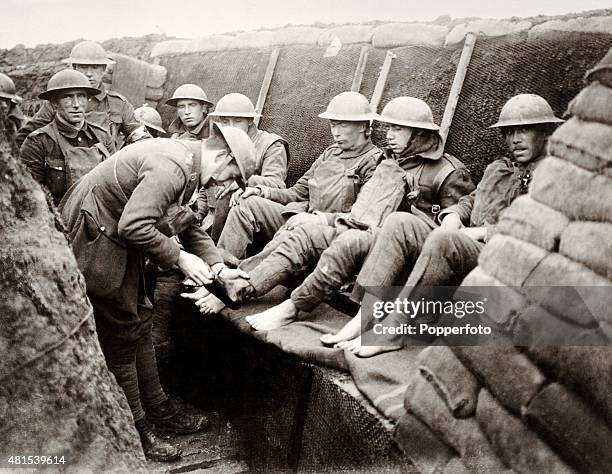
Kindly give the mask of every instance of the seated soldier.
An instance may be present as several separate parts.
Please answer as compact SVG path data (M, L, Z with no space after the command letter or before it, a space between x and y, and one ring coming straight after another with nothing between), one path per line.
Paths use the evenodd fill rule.
M257 168L254 175L249 178L248 186L253 187L259 185L275 188L285 188L289 151L288 143L279 135L259 130L254 121L256 117L261 117L248 97L238 93L230 93L221 98L218 102L214 111L208 115L224 126L234 126L248 134L255 146L257 162ZM235 182L226 188L219 188L216 194L216 201L211 236L216 243L220 236L229 212L230 205L235 202L243 192Z
M157 110L145 104L144 105L134 110L134 114L140 125L137 129L133 131L129 138L130 143L149 138L157 138L166 134L166 132L163 128L163 123L160 115Z
M208 112L213 103L209 101L205 92L198 86L194 84L183 84L176 89L172 97L166 101L167 104L177 109L177 119L170 123L169 130L173 138L193 139L200 140L209 137L209 120L207 120Z
M138 123L134 116L133 106L120 94L114 91L104 89L102 80L109 65L115 64L101 45L92 41L84 41L75 45L71 52L70 57L61 61L71 65L73 69L85 75L89 82L90 86L98 90L97 94L89 97L88 102L86 116L87 121L103 127L111 134L114 149L118 150L137 127ZM53 120L55 113L49 103L44 103L32 119L18 131L17 141L20 146L28 135L32 132L43 127Z
M193 433L205 429L209 422L204 416L184 411L169 399L160 383L151 337L151 321L141 309L150 305L143 291L142 259L147 256L160 266L166 268L176 266L196 284L214 286L214 280L247 277L241 270L228 270L208 235L198 226L192 213L186 211L185 204L198 185L227 184L234 180L245 184L255 167L254 149L249 137L241 131L231 127L220 128L216 125L210 138L204 141L163 139L142 140L121 150L92 171L70 189L60 204L60 211L71 239L73 251L86 282L87 294L93 307L97 333L108 367L125 393L146 456L159 461L171 461L181 456L180 448L155 436L150 424L160 429L176 433ZM180 236L183 248L174 238Z
M295 185L288 189L280 189L262 185L247 188L238 200L238 205L231 208L226 223L217 245L232 256L242 259L246 256L248 247L253 243L268 244L259 258L269 253L290 234L288 230L306 226L332 224L337 214L349 211L364 183L370 178L382 151L372 144L370 137L370 122L374 117L367 99L357 92L343 92L332 99L327 108L319 117L330 120L330 127L335 143L326 149L298 181ZM206 296L199 305L204 313L217 312L225 306L213 296Z
M498 122L490 127L500 128L510 152L510 157L504 157L492 162L486 169L477 189L440 213L441 226L429 235L405 283L407 293L415 286L458 286L468 273L476 267L479 254L485 243L493 234L501 212L519 196L526 193L533 172L545 156L547 137L553 132L554 124L563 121L555 117L549 104L542 97L532 94L520 94L510 99L501 110ZM359 281L362 286L375 286L395 283L400 272L399 266L391 262L415 261L413 254L408 250L404 238L402 221L399 215L393 219L383 229L363 266ZM361 310L338 334L322 336L321 342L349 350L359 356L366 357L402 347L397 345L369 346L361 345ZM401 315L389 315L392 320L401 322ZM408 298L410 294L400 294L399 299Z
M47 90L39 94L39 98L48 100L55 112L53 120L27 137L20 150L20 158L37 181L47 187L57 205L69 187L115 151L111 135L101 126L85 120L89 97L100 93L99 89L92 87L86 76L75 70L67 69L54 74L49 81Z
M374 242L380 226L391 212L399 210L408 217L412 232L410 244L417 254L426 237L436 225L434 219L439 210L457 203L460 197L474 188L466 168L459 160L442 152L443 144L429 106L421 100L410 97L399 97L389 102L377 120L388 124L387 137L389 147L370 181L365 185L349 215L339 217L333 225L314 225L298 228L271 254L250 271L251 282L229 290L238 302L264 294L289 276L301 272L321 258L313 273L293 292L290 299L260 314L247 317L247 321L257 330L270 330L294 321L299 311L310 311L326 298L330 297L357 273Z

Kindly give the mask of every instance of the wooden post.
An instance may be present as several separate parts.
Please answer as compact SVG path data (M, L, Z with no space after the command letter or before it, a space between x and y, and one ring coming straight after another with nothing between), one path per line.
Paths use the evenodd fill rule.
M463 49L454 79L449 95L444 114L440 128L440 134L445 144L447 138L457 105L459 96L464 82L476 40L476 34L471 32L466 35Z
M361 49L360 55L350 90L354 92L359 92L361 86L369 52L369 45L364 45Z
M376 112L381 100L384 89L385 88L392 61L396 56L393 52L387 50L387 53L376 84L370 103L373 112Z
M263 110L269 89L271 82L275 69L279 54L280 50L279 48L275 48L271 53L267 68L265 74L259 94L255 108L256 112L261 114ZM259 125L260 117L254 119L255 126Z

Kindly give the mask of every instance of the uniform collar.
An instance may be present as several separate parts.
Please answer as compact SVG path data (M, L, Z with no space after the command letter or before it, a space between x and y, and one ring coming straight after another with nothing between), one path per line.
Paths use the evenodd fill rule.
M93 96L91 97L95 97L99 102L103 101L107 94L106 90L103 83L102 83L100 88L101 90L101 92L100 93Z
M334 154L339 156L342 158L354 158L360 156L374 148L374 145L369 138L362 146L355 150L345 151L338 147Z
M89 139L93 138L92 133L86 120L84 121L83 125L80 129L75 127L63 120L56 114L54 121L59 132L64 136L68 138L76 138L80 132L81 133L85 134Z
M16 119L20 121L24 120L26 118L18 104L12 104L10 108L7 117Z

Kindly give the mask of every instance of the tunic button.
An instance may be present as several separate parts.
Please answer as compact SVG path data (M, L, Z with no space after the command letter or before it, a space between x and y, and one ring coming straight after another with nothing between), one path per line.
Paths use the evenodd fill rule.
M101 232L105 232L105 227L103 226L101 226L100 229Z

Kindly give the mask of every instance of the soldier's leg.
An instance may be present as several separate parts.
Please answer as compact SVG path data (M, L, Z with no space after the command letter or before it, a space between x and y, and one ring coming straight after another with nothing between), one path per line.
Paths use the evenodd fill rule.
M242 259L246 257L248 246L256 240L266 243L270 241L278 229L284 224L285 220L281 213L285 209L282 205L257 196L252 196L241 201L239 205L230 209L227 220L219 238L218 246L228 251L236 257Z
M221 199L216 199L216 206L214 210L214 218L212 226L211 235L212 240L217 244L228 217L230 211L230 207L229 205L231 196L229 195Z
M467 274L477 266L478 257L484 244L474 240L459 230L446 230L438 228L429 235L424 244L420 255L417 260L411 273L406 282L405 287L424 286L458 286Z

